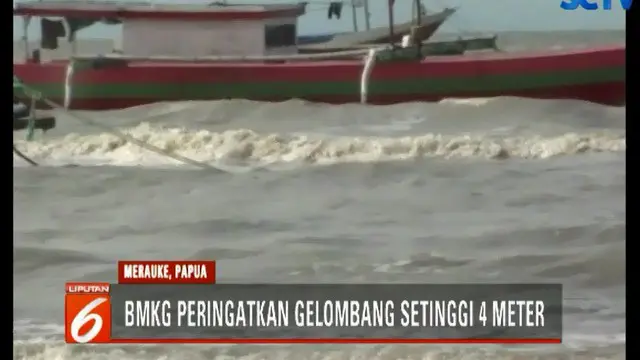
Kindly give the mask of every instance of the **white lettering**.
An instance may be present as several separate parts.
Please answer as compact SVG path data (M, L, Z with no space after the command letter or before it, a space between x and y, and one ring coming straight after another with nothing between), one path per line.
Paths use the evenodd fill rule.
M177 325L187 327L284 327L289 326L289 306L287 301L267 301L257 300L235 301L228 300L224 301L212 300L214 301L196 300L185 301L183 300L178 300L177 313L178 316Z
M163 264L124 264L124 277L128 279L172 279L172 276L169 271L169 265Z
M545 320L544 317L544 301L522 300L510 300L506 301L493 301L493 327L544 327Z
M202 264L196 264L198 265L190 264L177 264L174 269L175 277L182 279L199 279L204 278L205 280L208 276L206 265Z
M135 301L127 300L125 303L125 326L130 327L167 327L171 326L171 305L168 300L160 301L143 300Z

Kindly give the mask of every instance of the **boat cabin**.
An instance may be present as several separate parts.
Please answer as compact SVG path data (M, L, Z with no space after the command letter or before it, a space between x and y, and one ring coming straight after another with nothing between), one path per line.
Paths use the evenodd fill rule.
M82 29L97 23L122 25L121 45L119 51L126 55L143 57L161 56L194 57L225 55L241 56L258 55L288 55L297 53L297 20L305 11L306 3L261 5L227 5L223 2L214 2L207 5L175 5L144 2L74 1L46 1L17 3L14 8L14 16L21 16L24 21L24 39L27 59L39 61L40 50L54 50L58 48L58 39L64 38L71 43L72 53L75 53L75 34ZM27 30L32 17L40 18L42 32L40 47L33 52L29 49Z

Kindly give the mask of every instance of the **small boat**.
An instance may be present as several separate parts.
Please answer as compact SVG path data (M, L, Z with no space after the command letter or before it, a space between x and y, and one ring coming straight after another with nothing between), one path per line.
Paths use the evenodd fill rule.
M343 48L361 45L384 44L392 42L399 42L414 29L419 28L422 42L428 40L440 27L444 22L457 11L453 8L447 8L442 11L431 15L421 16L418 24L414 20L399 24L395 24L391 30L387 27L378 27L367 30L336 34L332 35L327 40L327 35L314 37L303 39L303 44L297 43L301 48L314 49L322 49Z
M423 40L430 38L447 19L455 13L456 9L448 8L438 13L428 14L425 6L419 1L412 3L412 20L401 24L395 24L392 32L390 32L387 26L370 29L370 21L369 0L351 0L351 11L353 27L353 32L330 33L298 36L297 41L298 46L312 45L317 46L322 43L328 48L345 47L362 45L367 44L385 44L393 41L398 42L406 35L408 35L412 26L420 25L423 29ZM330 2L328 9L328 18L331 19L335 16L339 17L342 12L344 2ZM365 30L359 30L358 21L358 8L362 9L362 15L365 20ZM420 12L419 23L418 25L414 19L418 19L417 12ZM389 34L393 34L394 39L388 37Z
M403 38L400 46L395 42L393 6L389 1L389 45L348 45L342 48L310 49L297 46L297 18L305 13L305 4L214 6L119 2L40 1L15 4L14 15L24 17L26 29L31 19L40 17L43 30L41 47L31 52L25 40L25 61L14 62L14 72L25 84L39 92L46 98L70 109L116 109L163 101L242 99L265 101L282 101L295 98L328 103L360 102L374 104L385 104L418 101L436 101L446 98L513 96L554 99L576 99L617 106L625 102L625 44L578 49L550 50L526 52L468 51L492 40L469 41L463 46L422 42L420 20ZM122 46L118 53L94 54L71 54L70 59L44 61L39 54L57 46L56 42L62 37L74 44L76 31L84 26L105 20L122 23ZM56 22L49 17L63 18Z
M41 130L45 132L52 129L56 127L56 120L54 116L36 116L32 121L29 116L15 117L15 107L14 105L14 118L13 120L14 124L13 131L29 130L31 125L33 130ZM30 122L33 121L33 123Z
M56 121L54 116L49 116L38 114L33 111L31 103L28 103L20 99L16 95L15 90L20 90L21 85L18 79L14 75L13 88L14 86L13 107L13 120L14 124L13 131L26 130L30 130L32 131L38 129L46 132L56 127Z
M296 43L299 45L309 45L314 44L325 43L332 40L335 36L341 34L345 34L346 32L342 33L330 33L322 34L302 35L298 35Z

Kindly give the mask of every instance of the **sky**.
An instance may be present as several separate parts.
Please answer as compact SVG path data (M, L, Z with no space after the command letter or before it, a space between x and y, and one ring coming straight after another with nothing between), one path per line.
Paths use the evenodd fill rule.
M445 23L439 32L465 33L470 32L533 31L625 29L624 11L617 0L613 0L613 8L609 11L600 10L592 11L581 9L566 11L560 8L560 0L422 0L428 10L433 12L441 10L446 7L458 7L459 11ZM341 19L327 20L327 0L308 0L307 13L299 20L299 34L329 33L352 30L351 7L345 7ZM371 26L384 26L388 23L387 16L387 0L370 0ZM111 38L119 33L117 27L96 25L80 33L80 38ZM396 23L410 20L413 0L397 0L394 9ZM232 3L291 3L297 0L231 0ZM14 40L22 36L22 27L20 18L14 17ZM29 30L30 39L34 39L39 30L38 24L32 24ZM358 9L360 27L364 28L364 18L362 9ZM192 0L187 3L208 3L214 0ZM157 3L181 3L176 0L161 0Z

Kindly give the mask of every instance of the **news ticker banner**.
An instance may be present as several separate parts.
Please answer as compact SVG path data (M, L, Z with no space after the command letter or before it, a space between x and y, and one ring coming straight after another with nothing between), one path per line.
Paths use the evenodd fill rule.
M118 283L67 283L65 302L65 340L69 343L559 343L562 339L562 286L558 284L230 284L215 284L215 263L211 261L129 261L118 263Z

